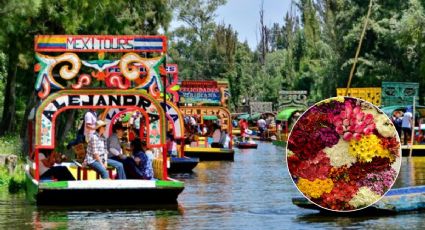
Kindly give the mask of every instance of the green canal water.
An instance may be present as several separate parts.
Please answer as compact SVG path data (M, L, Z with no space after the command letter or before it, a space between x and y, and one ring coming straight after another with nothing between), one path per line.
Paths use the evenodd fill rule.
M260 143L257 150L237 150L234 162L201 162L192 174L181 174L173 176L185 182L186 188L180 196L178 205L174 206L152 207L109 207L105 208L95 207L38 207L26 203L24 194L10 195L5 191L0 193L0 228L11 229L161 229L288 229L331 228L367 229L371 228L386 229L416 229L423 228L425 221L425 212L388 216L359 216L355 217L339 216L323 216L314 211L305 210L292 205L291 198L300 194L293 184L289 177L284 159L284 148L274 146L269 143ZM425 158L415 157L411 160L403 159L402 170L396 183L396 187L425 184Z

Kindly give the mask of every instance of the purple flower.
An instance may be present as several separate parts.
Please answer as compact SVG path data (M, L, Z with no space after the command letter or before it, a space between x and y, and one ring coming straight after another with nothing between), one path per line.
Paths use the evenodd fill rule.
M321 141L320 142L326 147L331 147L338 143L339 139L339 136L337 132L333 128L329 127L323 127L314 133L314 138Z
M356 184L360 187L365 186L369 187L370 189L378 194L382 195L390 188L394 181L397 174L395 170L392 168L387 169L389 170L379 171L381 172L368 173L364 179L360 181Z

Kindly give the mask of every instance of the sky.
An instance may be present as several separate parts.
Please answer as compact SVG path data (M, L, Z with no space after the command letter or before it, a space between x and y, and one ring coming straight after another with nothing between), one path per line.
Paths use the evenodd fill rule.
M227 0L226 4L218 8L216 12L216 23L220 23L224 22L226 25L231 24L234 30L238 32L239 41L243 42L246 40L253 51L256 47L260 38L259 32L260 18L259 13L261 2L261 0ZM277 22L282 25L286 12L290 11L291 0L264 0L264 21L265 25L270 26L274 23ZM177 27L182 24L174 19L171 23L171 29L172 29Z
M259 32L260 18L259 14L261 2L261 0L228 0L227 4L219 7L216 13L217 17L215 22L219 23L223 22L226 24L231 24L233 28L238 32L238 37L241 42L247 40L251 49L255 49L256 46L260 38ZM291 0L264 0L264 21L265 25L270 26L275 22L283 24L284 17L289 10L290 10Z

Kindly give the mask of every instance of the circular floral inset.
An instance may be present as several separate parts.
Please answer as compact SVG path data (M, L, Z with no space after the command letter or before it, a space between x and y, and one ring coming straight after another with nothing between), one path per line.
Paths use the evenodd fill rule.
M302 194L313 203L325 209L336 211L353 211L367 207L378 201L393 185L400 169L401 156L400 141L395 128L387 116L375 106L363 100L349 97L336 97L319 102L310 108L298 119L289 136L286 150L288 169L294 183Z

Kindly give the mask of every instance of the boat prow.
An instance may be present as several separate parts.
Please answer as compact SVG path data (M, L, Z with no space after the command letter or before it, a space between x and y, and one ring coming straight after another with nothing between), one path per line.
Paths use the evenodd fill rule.
M189 173L197 166L199 162L199 158L185 157L171 157L170 160L170 168L167 170L171 173Z
M185 146L185 156L199 158L199 160L204 161L233 161L234 159L234 149L218 148L194 147L193 147Z

